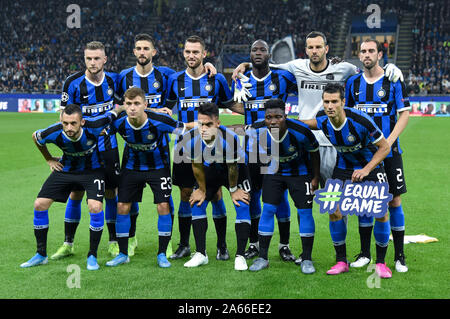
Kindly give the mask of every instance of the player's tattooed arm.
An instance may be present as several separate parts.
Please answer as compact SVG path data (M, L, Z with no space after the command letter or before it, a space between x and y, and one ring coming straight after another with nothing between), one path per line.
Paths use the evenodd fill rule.
M377 165L383 161L390 151L390 147L386 139L383 136L379 141L375 143L378 149L374 154L371 160L361 169L355 170L352 175L352 182L358 182L363 180Z
M391 148L393 144L404 130L406 127L408 123L409 119L409 111L407 110L401 112L394 127L394 128L391 133L386 140Z
M298 120L302 122L307 125L308 125L309 129L314 130L319 130L318 126L317 125L317 121L316 119L304 120L300 119Z
M59 158L57 157L53 157L50 153L46 145L42 145L37 142L36 132L34 132L32 136L34 142L36 146L43 156L45 160L46 160L52 171L62 171L62 170L64 166L59 162Z
M244 115L245 114L244 110L244 106L243 103L236 103L232 104L229 108L231 110L236 113Z
M204 170L203 163L197 163L194 161L192 161L192 165L193 173L199 187L195 190L192 193L189 201L191 208L197 202L197 206L201 206L204 201L205 201L206 197L206 180Z
M230 194L233 202L236 206L240 206L239 202L243 202L247 204L249 204L250 199L250 195L246 192L240 188L238 186L238 172L239 172L237 163L229 163L227 164L228 170L229 186Z

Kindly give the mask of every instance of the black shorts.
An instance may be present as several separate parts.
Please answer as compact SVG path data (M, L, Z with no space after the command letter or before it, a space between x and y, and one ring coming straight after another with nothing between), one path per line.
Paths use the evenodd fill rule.
M38 195L38 198L50 198L57 202L66 203L71 191L75 189L86 191L87 199L97 200L102 202L103 200L105 188L104 172L101 168L99 170L79 172L60 172L56 171L52 172L43 185Z
M181 188L193 188L196 182L195 179L192 168L192 164L190 160L188 161L190 162L173 163L173 185L179 186Z
M264 175L262 191L262 199L264 203L275 205L279 205L283 198L287 188L291 197L292 198L297 209L305 209L312 208L313 199L313 195L311 191L311 177L308 175L292 176L270 175Z
M156 204L164 202L169 202L172 188L172 183L169 168L163 168L161 169L146 171L139 171L123 169L120 175L120 180L118 190L118 202L126 203L137 202L141 202L142 200L143 190L147 184L151 187L154 197L154 203Z
M364 178L363 181L384 182L388 182L386 174L383 166L379 166L379 167L372 170L369 174L369 175ZM347 179L351 181L354 170L348 170L342 169L335 167L334 171L333 172L332 179L338 179L344 182L344 184Z
M261 190L263 184L264 174L261 174L261 165L252 163L248 164L248 168L251 180L252 185L251 183L252 190Z
M110 150L108 150L100 153L101 158L104 165L105 175L105 189L114 189L118 187L119 183L120 167L120 163L118 147Z
M221 168L219 170L217 165L213 165L208 167L205 166L204 169L206 180L206 200L211 201L220 188L223 186L229 189L228 169L226 165L221 165ZM245 164L239 162L238 167L238 181L237 186L246 192L250 193L251 189L251 182L249 173L248 168ZM195 188L198 188L198 184L196 182Z
M402 155L395 155L392 157L384 159L384 166L388 181L390 193L394 196L398 196L407 192L406 183L405 183L403 166Z

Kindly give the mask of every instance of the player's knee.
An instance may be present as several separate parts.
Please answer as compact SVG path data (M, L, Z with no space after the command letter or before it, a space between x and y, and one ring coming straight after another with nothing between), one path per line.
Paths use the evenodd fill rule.
M34 203L34 210L37 211L43 211L48 210L51 205L52 201L51 199L43 198L37 198Z
M192 193L192 188L182 188L180 191L180 199L185 202L189 201L190 197Z
M329 220L333 222L337 221L341 219L342 219L342 215L339 210L338 208L334 213L329 215Z
M84 191L72 191L70 194L70 199L73 200L82 200L84 195Z
M388 214L386 214L382 217L378 218L376 218L376 221L383 222L387 222L389 219Z
M125 215L129 214L131 207L131 203L127 203L119 202L117 204L117 213L121 215Z
M170 206L168 202L157 203L157 211L159 215L166 215L170 214Z
M389 207L398 207L402 204L401 197L400 195L395 195L397 196L394 196L392 200L389 203Z
M94 213L100 213L103 209L103 207L102 202L95 200L88 200L88 206L89 212Z

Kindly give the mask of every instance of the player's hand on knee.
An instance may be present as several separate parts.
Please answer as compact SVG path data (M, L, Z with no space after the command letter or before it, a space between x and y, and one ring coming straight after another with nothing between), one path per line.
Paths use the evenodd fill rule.
M231 193L230 194L233 202L235 206L240 206L239 201L240 201L246 204L249 204L250 200L250 194L239 188L237 190Z
M316 177L311 180L311 190L313 194L314 194L314 193L319 187L320 178L318 177Z
M189 201L191 208L196 202L197 204L197 206L201 206L204 201L205 201L206 197L206 196L205 192L200 189L197 189L193 191L190 197Z
M53 157L53 158L47 161L47 162L50 167L51 171L62 171L64 167L62 163L59 162L60 158L58 157Z
M355 170L352 175L352 182L360 182L370 173L363 169L358 169L360 170Z
M208 77L212 77L216 75L217 74L217 70L214 66L214 65L208 62L204 64L204 67L207 73L209 73Z

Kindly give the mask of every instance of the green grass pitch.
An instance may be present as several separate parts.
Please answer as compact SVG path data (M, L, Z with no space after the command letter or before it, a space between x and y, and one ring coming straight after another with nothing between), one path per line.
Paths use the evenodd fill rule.
M156 263L157 239L157 216L150 188L145 189L137 225L138 248L130 263L116 268L107 268L104 263L111 259L107 254L107 230L105 226L98 254L101 270L92 272L85 269L89 240L89 217L86 205L82 205L82 219L75 238L75 255L59 261L49 261L50 264L22 270L19 266L36 252L32 225L34 200L42 184L49 174L49 168L32 142L31 135L34 130L44 128L57 121L57 114L33 114L1 113L0 118L0 200L1 204L0 225L0 240L2 256L0 264L0 298L114 298L241 299L279 298L283 299L398 298L450 298L448 265L450 245L448 198L450 194L450 181L448 136L449 118L412 118L401 138L408 193L402 197L406 219L406 235L424 234L438 238L439 242L424 244L409 244L404 247L410 272L400 274L395 272L393 262L393 245L389 245L386 262L393 271L392 279L380 281L379 289L370 285L373 273L360 268L338 276L327 276L325 272L334 264L334 253L329 232L327 217L314 208L316 231L313 258L317 272L312 275L303 275L296 264L282 262L278 255L278 231L277 227L269 250L270 268L257 273L235 271L233 258L225 262L215 260L215 234L214 225L210 216L207 241L209 264L195 269L183 268L184 259L173 261L170 269L159 269ZM48 240L48 254L52 255L63 241L64 204L55 203L49 210L50 224ZM231 255L235 252L234 220L235 214L228 192L224 190L228 219L227 241ZM347 240L349 260L360 251L356 217L350 217ZM295 208L291 202L292 217L290 247L297 256L301 249ZM240 116L222 116L223 125L243 122ZM70 288L75 281L73 269L79 269L79 288ZM174 225L173 248L178 242L178 224L176 219ZM179 190L175 187L173 194L176 210L179 202ZM56 154L61 154L53 146L49 149ZM196 247L191 234L191 248ZM371 252L375 255L374 239Z

